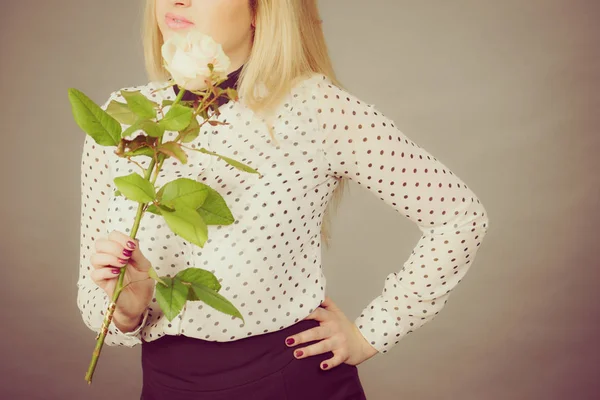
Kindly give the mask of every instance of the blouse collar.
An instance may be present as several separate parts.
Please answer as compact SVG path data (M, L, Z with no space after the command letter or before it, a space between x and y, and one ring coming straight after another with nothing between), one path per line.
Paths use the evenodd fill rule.
M230 88L237 89L238 83L238 78L243 67L243 63L238 69L234 71L229 74L226 80L217 85L219 87L223 89ZM187 90L183 95L182 100L188 101L198 100L199 96ZM220 96L217 100L219 106L220 106L228 102L230 100L225 96ZM173 84L173 89L176 96L181 91L177 84Z

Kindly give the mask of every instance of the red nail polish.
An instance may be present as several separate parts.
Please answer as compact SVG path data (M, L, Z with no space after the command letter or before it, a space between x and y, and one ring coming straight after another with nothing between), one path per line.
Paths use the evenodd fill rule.
M294 339L292 338L288 338L286 341L287 344L290 345L294 344Z
M324 363L323 366L323 367L325 370L328 366L328 364Z
M296 356L299 357L301 357L303 355L303 351L300 350L296 352Z
M112 271L113 274L119 274L120 272L120 270L116 268L113 268Z
M136 246L134 242L130 241L128 241L127 244L128 247L133 250L133 248L134 250Z

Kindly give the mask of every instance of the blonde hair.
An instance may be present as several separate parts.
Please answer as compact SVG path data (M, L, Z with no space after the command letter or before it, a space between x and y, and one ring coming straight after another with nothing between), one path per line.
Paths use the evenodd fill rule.
M270 115L276 107L298 81L316 72L325 75L338 87L344 88L335 76L322 28L316 0L248 0L251 13L256 18L251 52L239 75L237 90L240 98L244 99L245 104L257 114ZM168 80L171 76L163 66L161 52L163 41L162 36L156 21L155 0L146 0L142 30L142 37L146 71L150 79L154 81ZM321 228L321 240L327 248L330 243L330 212L337 209L346 185L345 179L339 179L338 184L325 211ZM264 84L270 95L263 97L258 96L254 88L260 83ZM271 124L267 124L271 136L276 143Z

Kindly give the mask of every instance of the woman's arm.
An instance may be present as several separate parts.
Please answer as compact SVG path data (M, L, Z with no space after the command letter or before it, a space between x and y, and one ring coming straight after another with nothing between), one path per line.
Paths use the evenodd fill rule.
M81 178L80 182L81 196L80 256L77 301L84 322L92 331L99 332L103 323L104 313L110 304L110 300L105 292L91 280L90 272L93 267L90 262L90 256L95 250L95 241L102 236L108 236L107 221L107 211L108 203L115 189L109 166L109 154L115 148L98 145L87 133L84 141L81 162ZM149 315L147 308L138 327L131 326L131 321L123 321L115 310L104 344L112 346L120 346L132 347L137 344L141 344L140 333ZM118 98L118 92L113 92L102 108L106 109L111 100ZM115 324L115 315L123 329L133 329L129 332L122 332Z
M355 322L364 337L379 353L386 353L401 340L403 336L419 328L437 315L444 306L451 292L466 274L488 229L487 212L471 189L442 163L396 128L393 120L386 117L372 105L362 102L358 98L334 85L326 76L319 80L315 92L317 106L316 117L324 136L324 157L329 163L332 176L349 178L368 190L418 226L422 235L406 261L387 276L381 293L366 306Z

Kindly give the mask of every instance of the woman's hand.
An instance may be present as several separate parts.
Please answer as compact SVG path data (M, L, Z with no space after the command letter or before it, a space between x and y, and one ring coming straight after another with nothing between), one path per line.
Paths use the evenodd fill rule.
M319 342L306 347L301 347L294 350L294 357L303 358L320 354L330 351L334 353L333 357L321 363L321 369L331 369L343 363L351 365L357 365L374 356L378 351L368 343L354 322L349 320L345 315L333 302L329 297L325 296L324 302L304 319L314 319L320 322L320 326L309 329L286 338L286 343L290 348L304 343L319 340ZM289 339L295 340L292 344L288 344ZM302 351L302 355L298 356L298 351Z
M148 274L151 264L138 247L138 239L133 239L124 233L114 230L108 236L98 238L95 243L95 251L90 258L90 262L93 267L90 273L91 279L112 298L121 268L126 265L122 290L117 301L116 310L129 319L135 320L143 313L152 300L154 292L154 280Z

